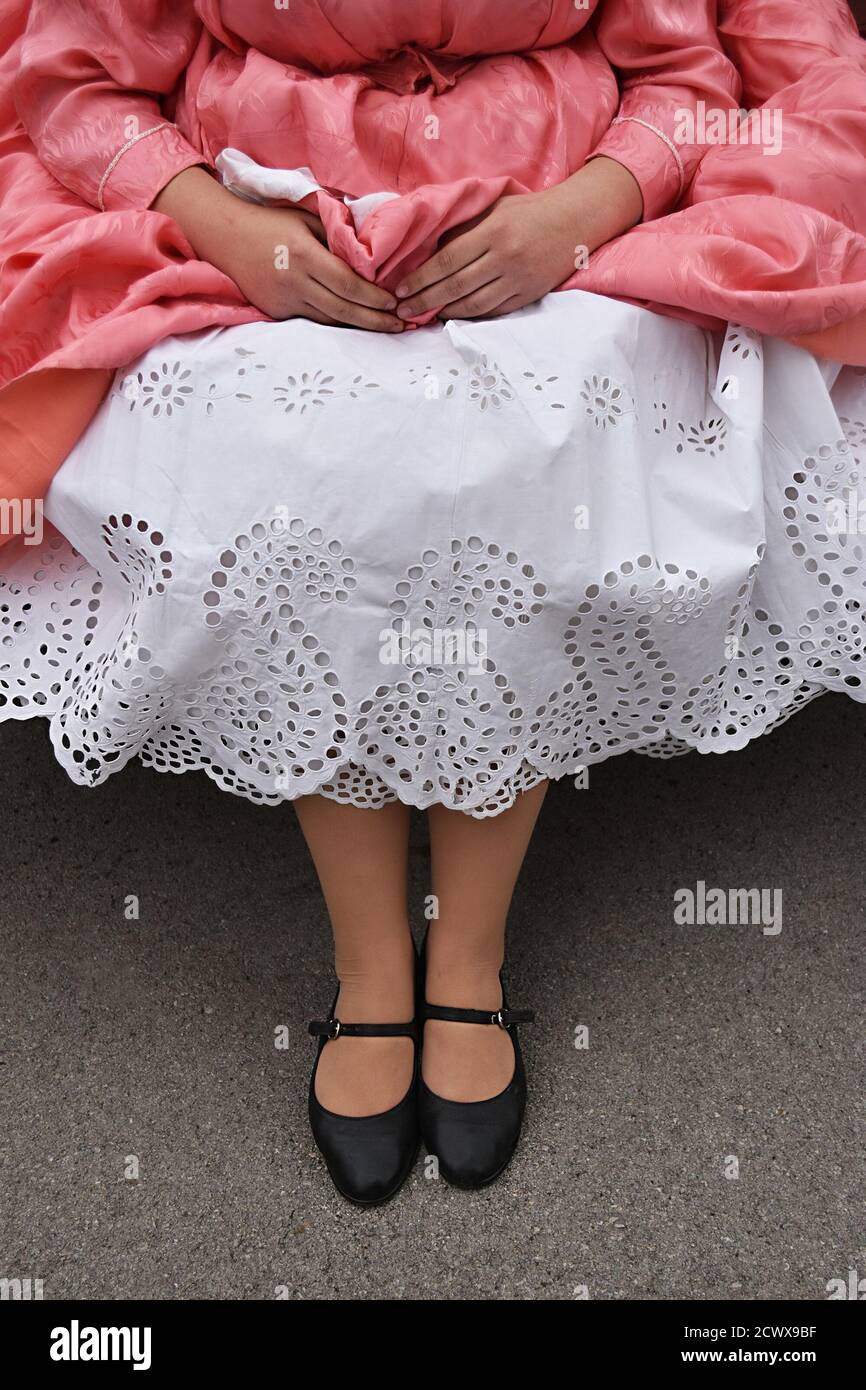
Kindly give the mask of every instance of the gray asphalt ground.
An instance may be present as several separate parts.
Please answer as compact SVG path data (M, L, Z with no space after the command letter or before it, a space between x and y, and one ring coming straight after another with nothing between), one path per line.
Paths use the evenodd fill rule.
M628 755L591 770L589 789L553 788L515 901L510 928L510 998L539 1011L536 1027L524 1029L531 1092L524 1143L503 1180L477 1195L425 1177L422 1157L401 1196L386 1208L362 1213L335 1196L308 1133L304 1101L314 1046L304 1026L331 1002L328 935L315 881L291 809L257 808L217 790L201 775L167 776L133 766L95 792L74 787L53 761L42 721L0 730L0 795L2 799L2 1059L0 1276L42 1278L45 1298L273 1298L280 1288L292 1298L573 1299L825 1299L828 1280L866 1273L863 1120L864 857L866 723L860 706L832 695L738 755L660 761ZM755 926L675 926L673 892L700 879L719 887L777 886L784 891L784 927L774 938ZM420 931L426 868L425 827L420 816L412 834L415 919ZM125 920L124 898L139 895L140 921ZM274 1029L286 1024L290 1045L275 1048ZM589 1048L574 1047L577 1026L588 1027Z

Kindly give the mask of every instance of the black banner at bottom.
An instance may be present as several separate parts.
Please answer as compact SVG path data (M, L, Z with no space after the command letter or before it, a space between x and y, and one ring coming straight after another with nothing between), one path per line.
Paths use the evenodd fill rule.
M33 1373L62 1381L70 1376L99 1377L100 1371L162 1378L187 1373L229 1375L264 1368L305 1376L311 1358L322 1362L322 1375L369 1373L373 1364L389 1367L396 1326L392 1304L388 1304L388 1322L378 1325L377 1303L361 1303L349 1314L344 1304L330 1312L326 1304L313 1322L280 1302L42 1302L23 1299L0 1303L0 1327L4 1366L19 1378ZM552 1355L573 1357L576 1377L601 1364L608 1370L664 1373L676 1368L759 1366L771 1370L792 1365L810 1367L822 1374L859 1365L863 1348L863 1315L832 1302L574 1302L565 1317L546 1323L542 1343L518 1334L522 1362L537 1357L540 1374ZM472 1361L495 1380L507 1374L515 1345L513 1312L504 1338L477 1303L467 1303L460 1315L459 1344L443 1338L448 1312L437 1308L426 1355L422 1328L416 1335L428 1368L433 1358L440 1374L464 1377ZM448 1346L461 1346L457 1363L449 1373ZM355 1316L369 1320L361 1339ZM333 1317L332 1333L322 1342L322 1331ZM471 1337L467 1317L478 1317Z

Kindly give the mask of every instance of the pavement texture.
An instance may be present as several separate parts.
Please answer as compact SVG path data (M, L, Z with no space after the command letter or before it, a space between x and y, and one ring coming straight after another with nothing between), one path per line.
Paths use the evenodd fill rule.
M825 1299L828 1280L866 1271L863 1115L865 724L861 707L829 695L739 754L662 761L627 755L590 770L589 789L552 788L512 909L508 977L512 1003L537 1009L538 1023L523 1030L531 1102L520 1152L501 1181L475 1195L426 1177L423 1153L404 1191L389 1207L359 1212L336 1196L310 1138L304 1104L315 1045L304 1029L333 997L328 933L318 890L291 808L258 808L219 791L200 774L173 777L132 766L95 792L74 787L54 761L42 721L0 730L2 982L0 1276L42 1278L45 1298L408 1299ZM711 886L781 888L784 928L674 924L674 892L702 880ZM428 861L422 816L413 824L413 918L420 933ZM127 896L139 897L140 919L126 920Z

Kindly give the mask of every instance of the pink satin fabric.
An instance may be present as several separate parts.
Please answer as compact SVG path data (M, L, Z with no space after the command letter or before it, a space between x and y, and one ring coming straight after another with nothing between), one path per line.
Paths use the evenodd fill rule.
M711 326L732 318L762 332L843 347L847 360L866 364L866 50L843 0L645 0L524 0L514 7L495 0L293 0L287 9L259 0L7 0L0 12L0 389L35 370L119 367L168 334L262 319L224 274L197 260L176 223L148 210L154 196L176 173L233 145L265 165L309 168L329 191L314 195L332 250L364 275L390 287L432 253L443 233L488 209L502 194L546 188L573 173L593 154L609 154L632 170L644 193L644 223L601 250L564 285L621 297ZM678 129L682 113L730 109L742 101L782 112L784 145L777 156L747 144L711 145ZM397 192L356 230L342 198L382 190Z
M43 497L57 468L84 432L109 389L114 375L111 369L65 369L31 372L20 378L0 394L0 454L3 497L9 500L16 498L38 499ZM0 545L13 536L0 525Z

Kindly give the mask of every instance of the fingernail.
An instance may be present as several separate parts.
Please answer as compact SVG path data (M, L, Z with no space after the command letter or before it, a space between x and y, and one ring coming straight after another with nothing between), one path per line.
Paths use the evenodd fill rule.
M384 307L388 310L394 310L397 305L397 300L389 296L386 301Z
M399 299L400 298L405 297L409 292L407 284L402 284L397 287L395 292Z
M409 305L403 304L397 308L397 314L403 319L411 317L413 312Z

